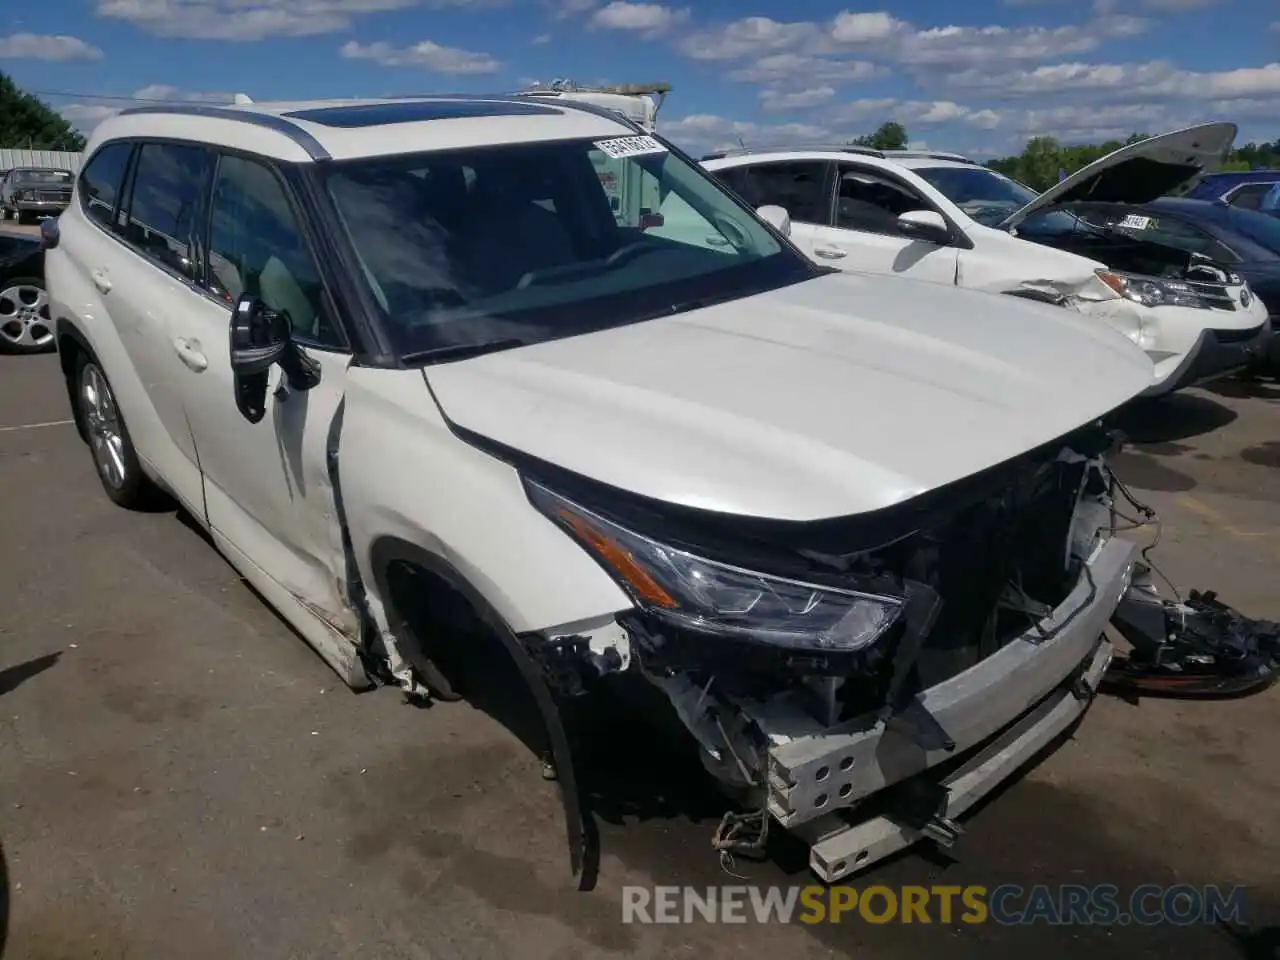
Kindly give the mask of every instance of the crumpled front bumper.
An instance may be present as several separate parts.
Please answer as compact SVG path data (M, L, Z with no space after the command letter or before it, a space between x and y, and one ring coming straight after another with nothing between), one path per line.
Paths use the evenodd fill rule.
M1142 393L1143 397L1161 397L1184 388L1217 379L1247 368L1269 355L1274 337L1273 320L1269 318L1251 331L1223 331L1207 329L1202 332L1193 347L1176 367ZM1152 359L1159 369L1162 356L1152 355Z
M774 819L810 842L812 869L828 883L866 867L925 836L921 830L886 814L851 825L847 819L849 804L922 774L946 760L964 764L940 782L949 792L942 815L953 818L968 809L1074 722L1086 709L1111 658L1111 646L1101 635L1128 586L1136 548L1126 540L1110 539L1094 555L1077 585L1061 606L1039 625L966 671L924 692L916 700L936 721L955 747L926 747L895 719L887 725L856 720L817 734L773 745L769 751L768 808Z

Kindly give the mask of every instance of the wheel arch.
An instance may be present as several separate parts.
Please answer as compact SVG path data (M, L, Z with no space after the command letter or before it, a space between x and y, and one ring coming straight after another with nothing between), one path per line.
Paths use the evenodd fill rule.
M398 597L390 576L396 564L408 564L437 579L464 599L478 618L501 643L513 660L536 705L545 729L557 772L565 820L571 871L580 889L588 889L594 882L598 852L595 834L586 816L572 749L562 712L539 667L521 639L480 591L448 560L422 546L393 535L382 535L369 546L369 559L378 597L386 613L386 620L396 642L414 647L418 640L411 635L405 611L397 606Z
M88 435L82 412L76 397L77 387L75 381L78 356L82 353L96 360L97 356L84 332L72 320L59 315L54 322L54 340L76 428L82 439L87 442Z

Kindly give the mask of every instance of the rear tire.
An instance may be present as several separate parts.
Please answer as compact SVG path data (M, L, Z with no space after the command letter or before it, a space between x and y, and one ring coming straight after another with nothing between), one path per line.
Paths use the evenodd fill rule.
M108 497L117 505L129 509L141 509L154 504L158 490L143 471L107 377L95 358L82 351L77 357L74 382L77 420L84 425L97 474Z

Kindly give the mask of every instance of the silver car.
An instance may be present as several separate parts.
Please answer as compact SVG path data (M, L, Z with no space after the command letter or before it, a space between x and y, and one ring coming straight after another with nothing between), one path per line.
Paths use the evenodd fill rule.
M6 220L15 215L20 223L33 219L42 214L56 217L69 203L72 195L73 173L63 169L19 167L8 171L0 183L0 220Z

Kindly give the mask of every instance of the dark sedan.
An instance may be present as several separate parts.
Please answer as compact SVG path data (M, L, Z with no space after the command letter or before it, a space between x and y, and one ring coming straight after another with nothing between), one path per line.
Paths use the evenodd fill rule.
M1086 223L1106 229L1132 233L1136 238L1156 241L1206 256L1239 274L1268 309L1273 328L1280 330L1280 218L1219 202L1169 197L1163 197L1146 204L1084 203L1073 205L1072 211ZM1272 338L1268 357L1262 363L1280 374L1280 340L1280 336Z
M52 351L55 345L49 311L49 303L44 281L43 252L39 239L0 232L0 353L38 353Z

